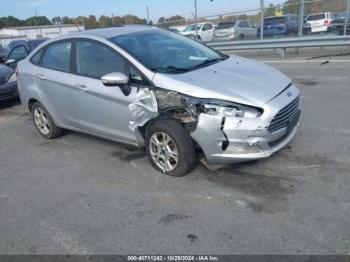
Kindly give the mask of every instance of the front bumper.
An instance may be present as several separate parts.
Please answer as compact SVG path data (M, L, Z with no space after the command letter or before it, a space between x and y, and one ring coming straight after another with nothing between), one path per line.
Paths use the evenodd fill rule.
M256 160L270 157L274 153L286 146L293 138L298 130L299 118L296 118L292 125L284 127L274 132L269 132L268 128L273 117L283 108L293 101L300 94L297 87L293 86L287 90L264 106L264 113L261 117L254 119L250 119L231 117L224 117L215 115L203 114L200 115L196 130L191 135L192 137L202 149L209 163L216 164L228 164ZM287 93L293 92L293 97L287 96Z
M3 101L18 98L19 95L18 94L17 81L13 81L15 82L10 82L0 85L0 101Z

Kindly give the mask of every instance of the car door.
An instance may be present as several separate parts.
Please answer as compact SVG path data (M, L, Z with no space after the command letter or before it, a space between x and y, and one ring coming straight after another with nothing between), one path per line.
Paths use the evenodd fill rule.
M213 40L213 36L214 28L213 24L209 23L205 23L202 27L202 33L203 35L202 40L206 42L212 41Z
M9 66L15 68L17 64L17 62L25 58L26 58L29 53L29 51L23 44L12 49L9 54L7 58L8 63L5 64Z
M246 38L247 36L247 32L248 34L247 30L248 24L244 21L239 21L239 23L237 25L237 29L235 33L235 35L238 39L242 40Z
M74 99L76 91L72 77L71 70L71 59L72 41L60 41L48 45L45 49L34 55L31 62L34 64L38 62L38 66L34 68L35 80L40 91L39 95L40 95L41 102L53 116L55 120L69 127L77 127L78 120L76 106ZM37 54L43 51L44 52L39 62Z
M248 34L249 38L256 38L257 34L257 28L250 22L248 22Z
M75 86L82 91L76 97L78 110L80 121L80 128L89 132L99 135L127 142L135 142L139 134L129 129L129 123L131 116L128 105L136 100L137 87L133 86L133 82L128 86L131 90L131 94L124 94L122 90L123 86L107 86L102 83L101 77L107 74L118 72L128 74L130 70L129 65L125 58L112 48L102 43L96 41L83 39L76 41L76 56L75 54L76 67Z

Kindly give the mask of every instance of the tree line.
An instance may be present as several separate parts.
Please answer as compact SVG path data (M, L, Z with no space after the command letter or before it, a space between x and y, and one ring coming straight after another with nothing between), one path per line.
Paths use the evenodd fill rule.
M88 16L81 16L72 18L67 16L61 17L55 17L50 20L45 16L34 16L24 20L21 20L13 16L4 17L0 17L0 28L6 27L27 26L45 25L64 24L83 24L86 29L90 29L104 27L109 27L124 24L147 24L147 20L143 18L140 18L134 15L117 16L111 17L103 15L97 19L96 16L90 15ZM152 21L149 22L152 24Z
M44 16L34 16L24 20L21 20L13 16L4 17L0 17L0 28L4 27L27 26L61 24L83 24L87 30L88 29L113 26L127 24L147 24L147 20L133 15L129 14L124 16L116 16L112 17L103 15L98 18L94 15L73 17L75 18L65 16L63 17L58 16L53 18L50 20ZM315 13L328 11L339 12L346 10L346 0L312 0L306 1L305 10L305 14ZM288 13L297 14L299 13L300 4L300 0L286 0L284 3L275 5L270 3L264 11L264 16L266 17L275 15L277 10L284 14ZM187 19L184 17L179 15L175 15L170 17L160 17L157 22L161 27L168 27L174 25L182 25L192 23L194 19ZM255 23L259 23L261 14L259 11L258 13L249 15L245 14L229 15L216 18L209 20L215 23L240 19L238 20L248 19ZM209 21L206 18L199 18L199 22ZM151 20L149 24L153 24Z

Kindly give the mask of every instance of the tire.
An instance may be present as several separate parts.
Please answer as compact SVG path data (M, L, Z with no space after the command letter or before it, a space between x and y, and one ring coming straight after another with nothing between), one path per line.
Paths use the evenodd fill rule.
M63 134L63 129L57 126L56 125L53 120L51 116L47 110L41 103L37 102L33 104L32 109L32 115L35 127L42 136L47 139L53 139Z
M179 124L174 120L163 119L155 122L151 125L146 133L146 150L152 165L155 169L167 175L178 177L188 174L194 167L196 163L196 153L194 144L188 132Z
M197 35L197 40L201 41L202 39L200 35Z
M239 40L244 40L245 39L245 35L244 34L240 34L239 36Z

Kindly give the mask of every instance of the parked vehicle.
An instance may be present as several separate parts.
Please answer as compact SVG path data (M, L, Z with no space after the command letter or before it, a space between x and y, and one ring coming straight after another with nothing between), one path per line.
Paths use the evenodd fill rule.
M297 34L298 30L298 16L293 14L285 14L287 15L277 17L277 16L265 18L264 20L263 35L266 37L285 36L295 34ZM257 36L260 37L261 31L261 26L259 26L257 30Z
M12 40L8 45L8 49L11 50L16 47L22 45L26 45L27 41L22 39L23 40Z
M213 23L208 22L206 23L198 23L197 26L197 37L196 34L196 28L195 24L189 25L185 30L181 32L182 35L195 39L202 40L200 41L208 42L213 40L214 27Z
M33 116L34 124L41 135L50 140L62 134L62 128L78 131L136 146L145 146L152 165L158 170L169 175L180 176L189 172L196 164L196 152L202 151L209 163L233 163L265 158L284 147L290 142L296 133L300 114L299 102L300 92L285 75L274 69L259 62L235 56L228 56L217 52L198 42L175 33L153 27L135 26L127 26L118 28L111 28L91 30L50 40L18 64L19 80L19 91L21 100L29 109Z
M12 48L8 55L6 59L5 64L10 67L15 68L18 62L19 61L27 57L29 53L39 45L47 40L45 39L41 39L39 40L31 40L23 42L22 42L21 46L16 44L14 48Z
M334 20L333 20L328 28L328 32L337 33L335 34L343 35L344 33L344 29L346 17L347 15L347 28L346 33L347 35L350 34L350 14L348 14L345 12L341 13L339 13L336 15Z
M217 27L214 31L214 36L213 40L216 41L234 40L238 39L243 40L243 39L256 38L257 33L257 29L250 22L246 20L237 20L239 21L225 22L219 23Z
M0 64L0 102L11 99L18 98L17 83L17 77L14 69L11 68L7 66L3 65Z
M46 40L35 40L33 41L29 41L24 45L15 46L3 60L4 65L0 65L0 101L14 99L18 98L17 81L17 77L15 71L18 62L22 60L27 57L30 52L41 43Z
M334 19L333 13L329 12L324 12L326 13L311 14L307 16L306 21L306 22L310 24L312 33L323 32L327 32L329 27L331 23Z
M8 49L1 47L0 48L0 64L6 61L6 58L8 53Z

